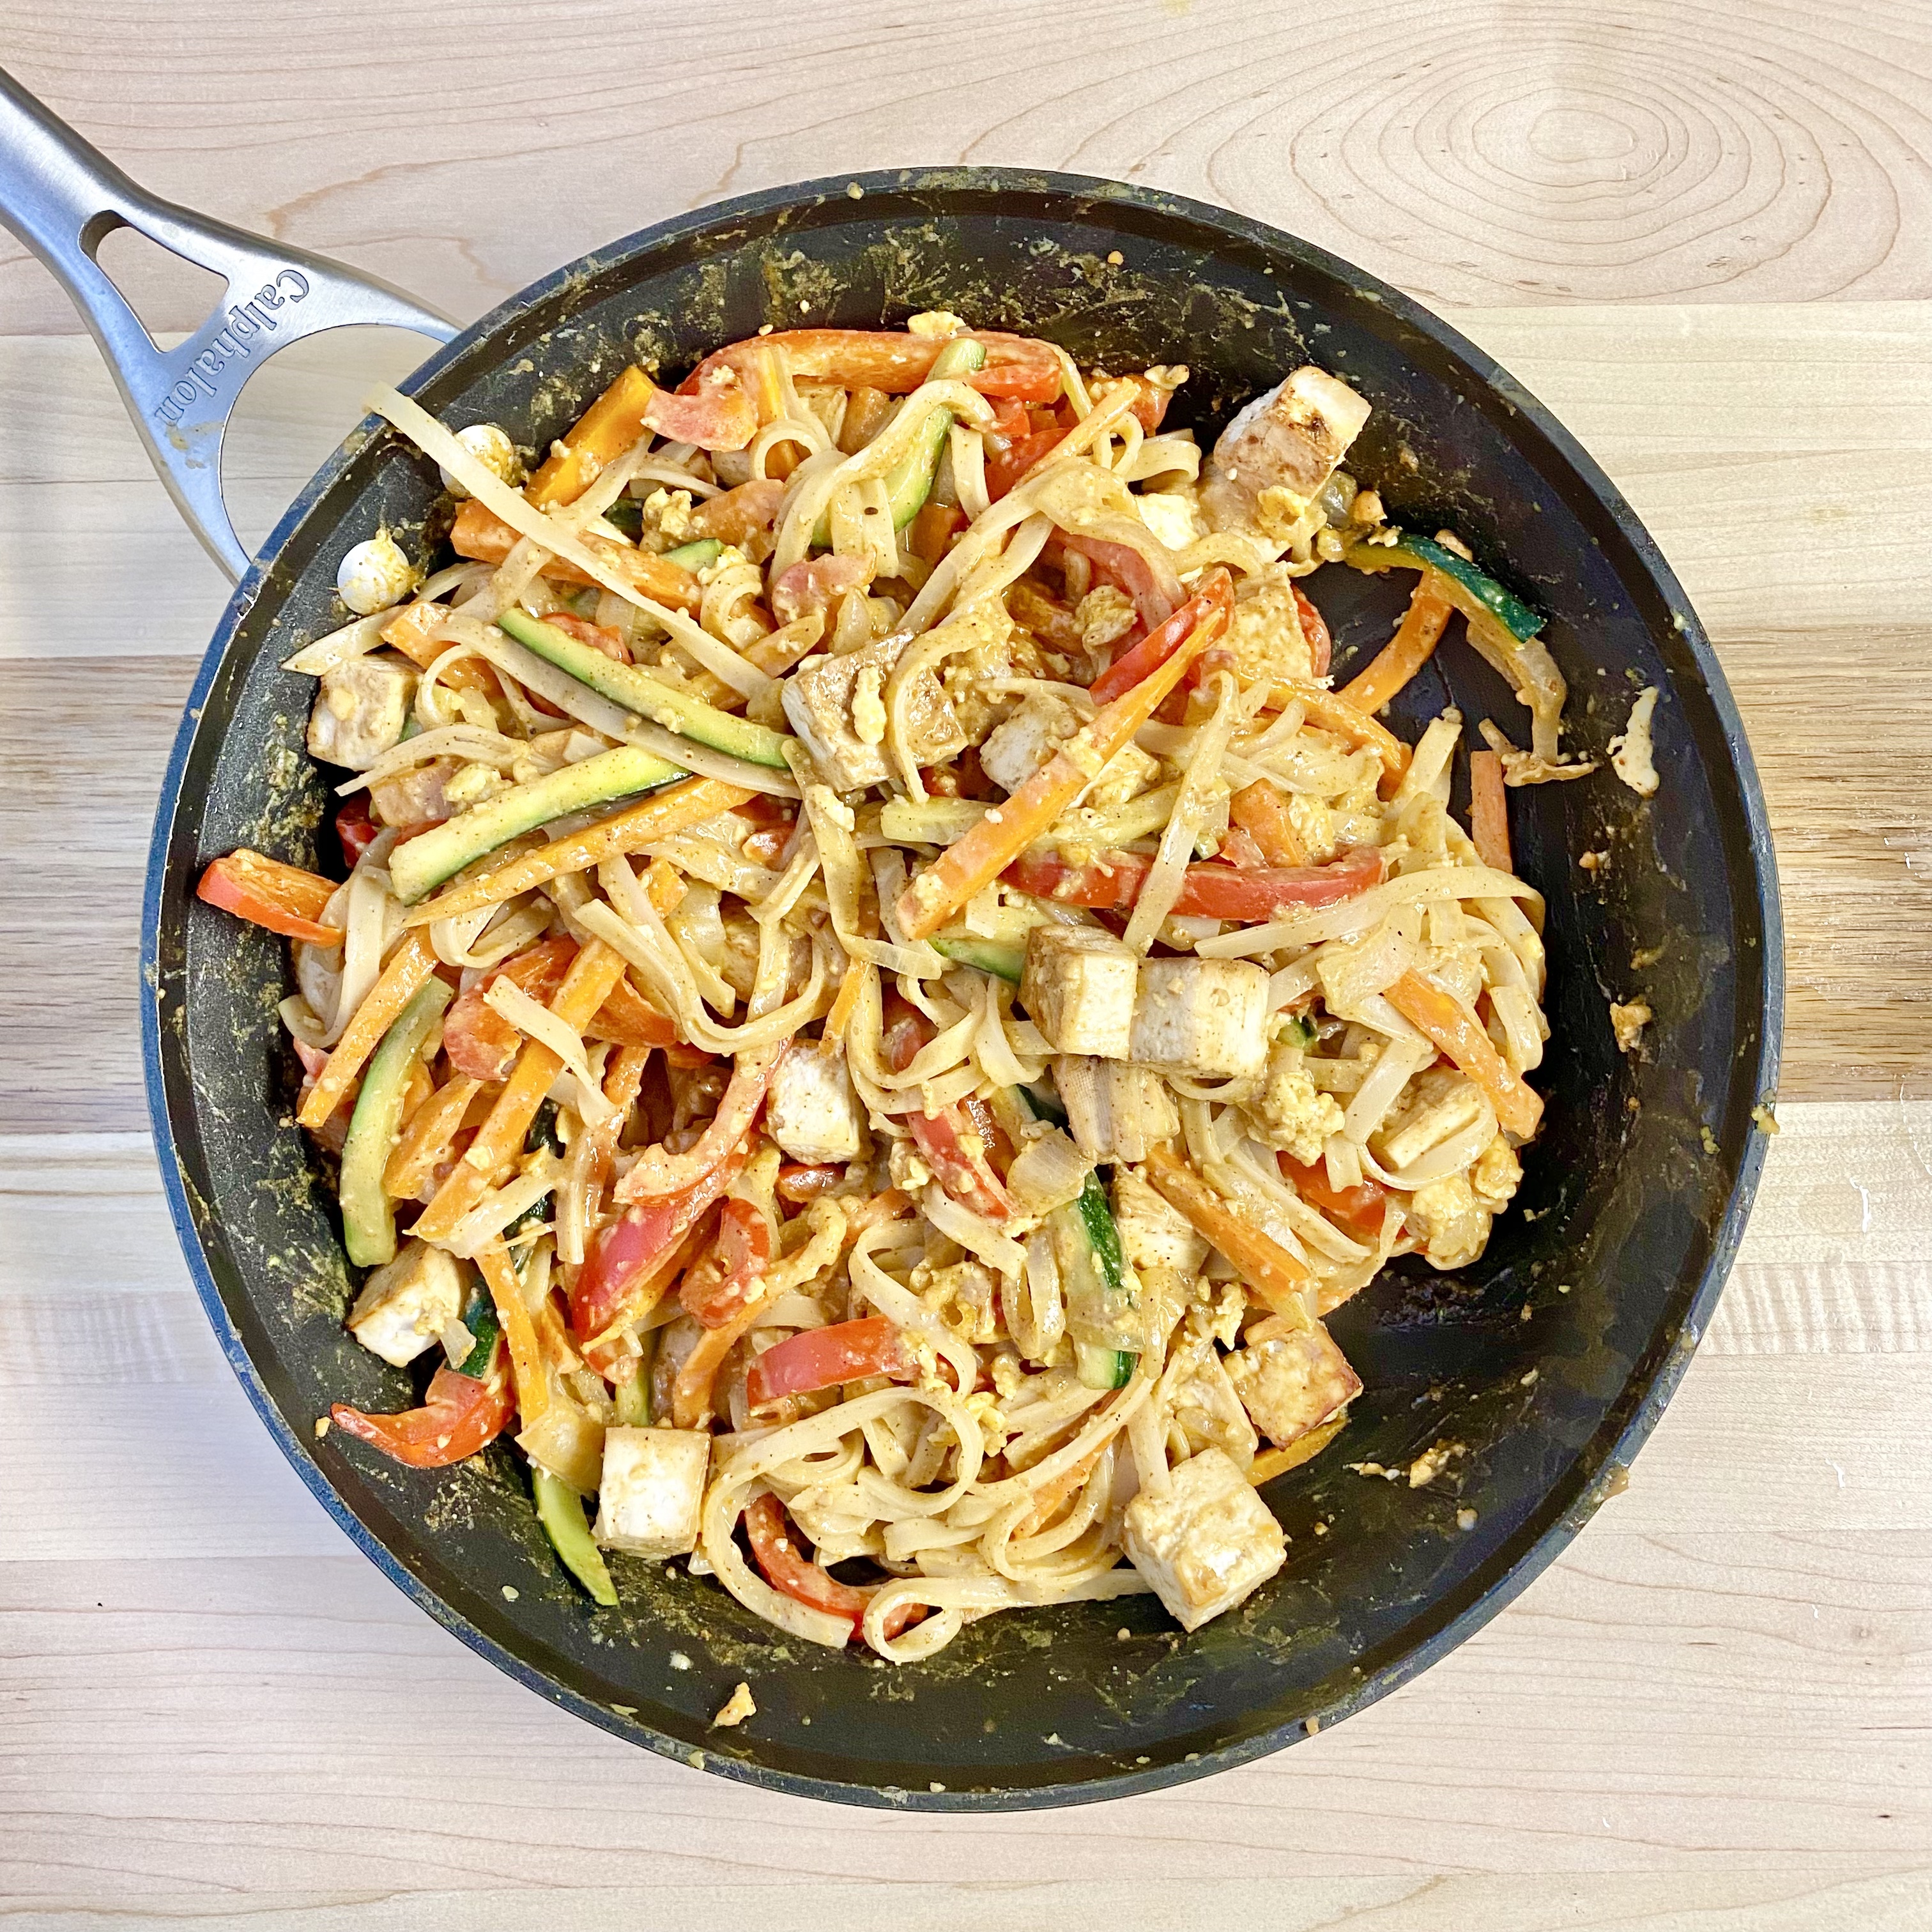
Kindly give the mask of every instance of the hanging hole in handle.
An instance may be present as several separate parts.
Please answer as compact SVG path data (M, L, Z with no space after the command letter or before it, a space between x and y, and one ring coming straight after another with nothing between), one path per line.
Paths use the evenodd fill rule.
M97 216L82 232L82 245L125 300L158 349L197 329L220 304L226 293L225 278L176 253L113 213Z
M375 384L398 385L424 360L430 350L421 334L396 327L366 326L331 329L291 344L251 370L241 389L223 442L223 491L237 536L252 555L276 524L300 488L362 418L363 398Z

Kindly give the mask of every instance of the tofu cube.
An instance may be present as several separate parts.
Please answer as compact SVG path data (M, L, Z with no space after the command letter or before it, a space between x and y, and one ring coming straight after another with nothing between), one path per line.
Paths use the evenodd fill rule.
M1011 716L992 730L980 748L982 769L1009 794L1016 792L1079 730L1082 720L1070 704L1049 693L1030 695ZM1124 746L1102 766L1083 795L1084 804L1098 808L1126 802L1158 778L1160 762L1130 743Z
M1140 963L1138 958L1112 934L1098 928L1045 925L1034 928L1028 935L1019 1000L1050 1046L1058 1053L1122 1059L1128 1058Z
M1124 1545L1130 1559L1184 1630L1191 1631L1240 1602L1280 1568L1285 1559L1286 1540L1280 1525L1235 1461L1220 1448L1210 1447L1174 1468L1164 1496L1142 1490L1125 1510Z
M602 1546L653 1559L688 1553L697 1547L712 1439L708 1432L636 1426L614 1426L606 1430L595 1538Z
M1089 1056L1062 1056L1054 1061L1054 1083L1068 1113L1070 1129L1077 1146L1090 1160L1136 1163L1144 1160L1153 1146L1179 1133L1180 1123L1172 1094L1156 1072L1147 1067Z
M1016 792L1079 728L1081 718L1068 703L1048 693L1029 695L1012 714L992 730L980 748L980 765L987 775L1009 794Z
M782 686L782 704L786 716L838 790L848 791L886 782L892 774L882 741L860 733L854 706L862 686L867 698L876 700L884 692L897 662L911 640L906 635L884 638L847 655L811 659L795 670ZM905 706L910 747L921 766L943 763L965 748L968 740L936 674L925 669L913 677Z
M860 1156L865 1135L860 1108L842 1050L814 1042L797 1042L780 1060L771 1078L765 1118L765 1128L786 1155L795 1161L815 1165L848 1162Z
M466 1294L464 1270L455 1258L440 1250L412 1239L388 1262L368 1277L349 1316L347 1326L361 1344L396 1366L406 1366L435 1342L445 1327L460 1318Z
M1243 409L1215 446L1214 467L1251 493L1281 488L1304 504L1318 493L1368 419L1371 406L1348 386L1312 364L1294 370L1274 392Z
M1360 1381L1324 1326L1318 1322L1307 1331L1250 1346L1227 1358L1227 1373L1256 1427L1277 1446L1286 1446L1329 1420L1360 1391Z
M1130 1058L1136 1063L1200 1078L1249 1076L1261 1072L1268 1055L1267 1002L1268 975L1264 968L1249 961L1172 958L1147 960L1140 966L1130 1038Z
M364 770L401 740L418 681L416 670L400 658L380 654L360 656L323 675L307 731L308 749L320 761L354 770Z
M1167 1274L1191 1280L1204 1265L1210 1246L1180 1212L1140 1175L1124 1168L1114 1173L1112 1204L1124 1258L1137 1274L1146 1276Z

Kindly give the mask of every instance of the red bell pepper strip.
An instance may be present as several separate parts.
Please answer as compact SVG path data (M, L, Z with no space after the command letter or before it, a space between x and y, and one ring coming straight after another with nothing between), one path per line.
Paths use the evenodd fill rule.
M1132 600L1142 622L1151 631L1166 624L1175 608L1157 585L1152 569L1138 552L1126 544L1062 532L1058 539L1061 549L1088 557L1101 580L1120 590Z
M776 1189L780 1198L795 1204L807 1203L840 1185L845 1178L845 1168L838 1165L814 1165L788 1162L781 1167Z
M687 1271L680 1292L684 1309L707 1328L722 1328L751 1300L772 1258L774 1246L770 1221L753 1202L733 1196L724 1200L715 1246L706 1262Z
M1233 606L1232 578L1218 571L1211 576L1202 590L1127 650L1090 686L1090 694L1097 706L1108 704L1141 682L1167 660L1216 610L1226 616Z
M775 1496L766 1492L746 1508L745 1520L753 1557L768 1582L775 1588L813 1609L851 1620L851 1638L857 1637L869 1594L839 1582L818 1564L807 1559L794 1541L783 1507ZM892 1636L923 1616L923 1606L909 1604L885 1619L885 1635Z
M891 394L907 394L926 381L946 338L912 336L908 332L806 328L782 332L729 345L704 359L679 387L680 394L694 393L710 372L724 364L747 374L753 356L769 346L784 348L794 376L832 382L848 388L871 388ZM981 394L1050 404L1061 394L1063 380L1060 361L1048 343L1000 332L970 331L987 351L985 366L961 378Z
M747 1398L754 1408L790 1396L806 1394L881 1375L896 1382L910 1382L918 1374L918 1363L897 1326L884 1316L874 1316L801 1331L772 1346L752 1361L747 1379Z
M993 452L985 464L985 478L988 501L999 501L1037 464L1065 439L1066 430L1056 428L1022 434L1003 449Z
M458 1072L488 1083L506 1079L524 1036L484 1000L488 987L498 978L507 979L539 1004L547 1007L556 994L578 950L575 940L562 936L541 942L488 971L452 1004L445 1016L442 1042L452 1066Z
M213 862L205 872L197 889L197 897L210 904L274 932L323 947L339 947L344 940L342 930L320 923L322 913L337 887L326 879L244 848Z
M974 1212L995 1222L1006 1220L1012 1211L1012 1204L990 1158L992 1149L980 1126L962 1106L954 1104L935 1114L914 1113L904 1117L916 1146L944 1192ZM903 1072L933 1034L933 1028L921 1014L908 1009L889 1025L881 1041L887 1061L895 1071Z
M367 792L357 792L336 812L334 824L345 864L352 869L381 832L372 818Z
M1320 679L1328 674L1332 657L1332 640L1324 618L1297 584L1292 586L1298 614L1310 652L1312 676Z
M515 1402L506 1382L500 1375L478 1380L445 1366L439 1367L430 1384L424 1406L399 1413L370 1414L343 1403L333 1406L329 1418L334 1426L376 1448L398 1462L416 1468L440 1468L454 1464L479 1451L501 1432L514 1411Z
M1317 908L1342 903L1382 881L1385 860L1378 848L1357 848L1327 866L1244 869L1213 862L1189 866L1174 913L1256 924L1266 922L1291 908ZM1026 854L1002 874L1003 883L1037 897L1088 908L1120 910L1133 906L1154 861L1144 855L1120 851L1077 866L1037 849Z
M680 1193L649 1199L633 1206L601 1232L569 1294L572 1331L586 1348L643 1310L632 1306L635 1292L646 1284L656 1266L669 1258L712 1204L722 1196L742 1170L749 1154L749 1135L701 1180Z

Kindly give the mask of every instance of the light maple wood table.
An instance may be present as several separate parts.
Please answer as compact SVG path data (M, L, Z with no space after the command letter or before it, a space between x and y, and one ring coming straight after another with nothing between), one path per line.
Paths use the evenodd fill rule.
M142 857L166 745L225 588L176 521L74 315L38 264L0 244L0 1910L12 1924L326 1928L1237 1928L1883 1932L1932 1925L1932 27L1926 5L1468 0L1315 11L1212 0L1072 0L943 8L760 0L646 11L604 0L427 6L413 0L104 0L82 8L4 0L0 62L158 192L372 268L465 317L590 246L726 194L846 169L963 159L1108 173L1217 201L1328 245L1441 309L1540 395L1604 463L1657 535L1712 630L1751 733L1778 842L1790 943L1783 1120L1744 1253L1710 1334L1630 1485L1511 1610L1411 1688L1284 1756L1165 1794L1074 1811L994 1818L883 1816L757 1795L631 1750L522 1692L417 1612L350 1547L285 1468L216 1351L169 1233L140 1102L135 955ZM346 339L278 362L253 389L228 470L252 542L350 421L362 383L412 365L417 344ZM197 278L110 245L106 258L160 332L200 320Z

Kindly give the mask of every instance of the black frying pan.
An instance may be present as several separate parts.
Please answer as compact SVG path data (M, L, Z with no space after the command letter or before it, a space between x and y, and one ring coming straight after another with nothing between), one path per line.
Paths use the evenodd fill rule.
M340 1325L350 1288L332 1196L290 1112L295 1075L274 1018L287 982L282 943L196 903L192 886L208 859L244 842L313 865L327 799L302 748L311 684L278 668L298 644L339 622L335 562L382 521L422 541L443 511L434 469L370 418L324 465L248 566L197 677L160 794L144 907L145 1046L153 1124L175 1224L202 1301L245 1389L297 1471L346 1533L427 1611L520 1682L622 1738L748 1783L844 1802L933 1809L1016 1808L1078 1802L1174 1783L1268 1753L1390 1690L1480 1626L1543 1568L1620 1482L1706 1325L1738 1240L1762 1154L1751 1111L1774 1092L1781 1000L1779 911L1766 815L1737 714L1702 628L1652 540L1596 466L1523 389L1468 343L1395 290L1304 242L1204 206L1087 178L980 169L884 173L774 190L661 224L584 258L514 298L436 353L404 386L447 422L496 421L539 448L563 430L626 359L654 358L670 372L766 323L881 325L932 306L1054 338L1084 362L1190 364L1178 416L1202 429L1304 358L1344 374L1377 410L1349 464L1406 524L1456 526L1488 567L1546 613L1580 748L1601 757L1638 684L1658 685L1657 799L1645 805L1608 776L1513 795L1520 868L1549 896L1553 1041L1539 1082L1549 1106L1521 1197L1478 1265L1447 1276L1402 1261L1333 1320L1366 1387L1340 1444L1265 1492L1292 1538L1286 1568L1238 1612L1184 1638L1148 1598L1006 1615L977 1623L929 1664L896 1668L787 1640L711 1584L616 1556L620 1607L597 1610L560 1570L506 1453L439 1474L406 1471L312 1426L333 1400L391 1409L412 1400L407 1377L358 1348ZM129 219L184 252L210 253L206 225L149 200L16 94L0 102L104 197L78 215L95 233ZM1312 580L1346 669L1388 636L1406 586L1332 568ZM366 315L436 325L394 292L224 230L235 302L266 261ZM1514 723L1508 691L1466 648L1451 646L1402 698L1396 722L1409 736L1446 700ZM1440 1440L1464 1445L1447 1478L1419 1490L1350 1472L1350 1462L1400 1466ZM1605 1002L1642 986L1658 1015L1640 1055L1617 1052ZM759 1714L734 1732L708 1723L740 1678L752 1684ZM213 388L236 358L194 339ZM1579 871L1585 849L1608 851L1608 871Z

